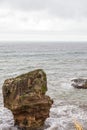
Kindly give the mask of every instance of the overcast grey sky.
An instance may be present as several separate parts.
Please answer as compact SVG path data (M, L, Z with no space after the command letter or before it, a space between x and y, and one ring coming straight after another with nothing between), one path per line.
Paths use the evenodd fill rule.
M87 0L0 0L0 38L1 42L3 39L4 41L11 40L21 40L28 41L26 40L33 41L31 40L38 41L83 41L87 41Z

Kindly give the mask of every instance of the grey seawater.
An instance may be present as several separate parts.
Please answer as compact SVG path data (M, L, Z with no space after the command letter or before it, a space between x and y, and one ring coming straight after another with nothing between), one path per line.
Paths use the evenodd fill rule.
M47 95L49 95L54 101L54 103L50 111L50 117L46 120L45 125L49 127L44 128L46 129L44 130L75 130L74 124L74 120L76 120L80 122L85 130L87 129L87 90L78 89L74 89L71 85L71 80L74 78L87 78L87 43L80 43L82 42L74 43L69 42L67 43L48 42L42 43L27 43L19 42L21 43L12 42L10 43L0 43L0 130L17 130L17 129L13 127L14 123L13 117L11 112L5 108L4 107L3 103L2 86L5 79L17 76L17 75L40 68L44 70L47 74L48 82L48 90Z

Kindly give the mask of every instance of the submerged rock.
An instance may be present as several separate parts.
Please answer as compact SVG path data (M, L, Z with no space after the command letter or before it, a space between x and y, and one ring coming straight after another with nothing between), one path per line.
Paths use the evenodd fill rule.
M81 89L82 88L83 89L87 89L87 79L83 79L79 78L80 79L73 79L72 82L72 86L76 88Z
M4 102L4 106L11 110L14 116L15 124L16 125L20 128L25 128L26 130L30 130L40 128L44 125L44 121L49 117L49 113L51 106L53 102L50 98L50 97L45 95L45 94L47 90L47 80L46 75L44 71L40 69L34 71L18 76L18 77L5 80L4 84L3 85L3 92Z

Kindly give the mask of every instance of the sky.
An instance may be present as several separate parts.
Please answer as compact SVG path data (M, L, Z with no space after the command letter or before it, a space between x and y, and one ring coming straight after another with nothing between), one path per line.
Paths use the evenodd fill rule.
M87 0L0 0L0 41L87 41Z

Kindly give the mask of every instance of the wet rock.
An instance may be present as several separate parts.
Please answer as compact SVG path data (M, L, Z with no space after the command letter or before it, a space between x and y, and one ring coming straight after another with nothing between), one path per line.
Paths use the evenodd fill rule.
M5 80L4 84L3 85L3 90L4 106L11 110L14 116L15 124L17 126L20 128L24 128L26 130L31 130L35 129L35 130L39 128L43 127L45 121L49 116L49 114L50 108L53 102L50 98L50 97L45 95L45 94L47 90L47 80L46 75L44 71L40 69L34 71L18 76L18 77Z
M79 89L87 89L87 79L83 79L79 78L80 79L73 79L72 82L72 86Z

